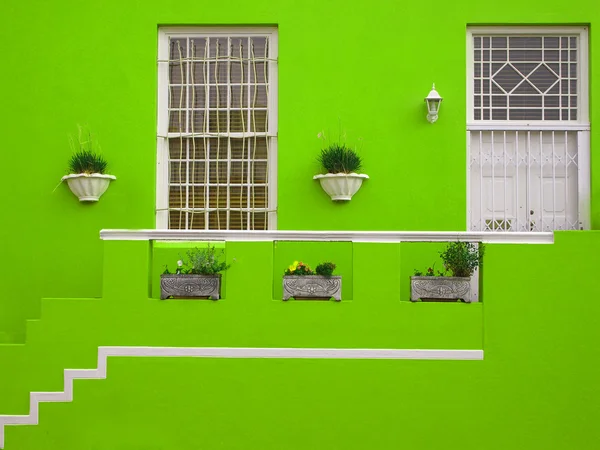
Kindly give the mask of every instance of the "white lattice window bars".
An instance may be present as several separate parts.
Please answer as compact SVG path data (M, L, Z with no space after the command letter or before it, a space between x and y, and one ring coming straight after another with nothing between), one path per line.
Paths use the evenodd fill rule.
M159 101L158 126L157 217L157 227L176 229L239 229L248 230L276 228L277 76L277 49L276 30L260 28L206 29L161 29L159 37Z
M468 57L468 218L468 229L480 231L546 231L568 229L584 229L589 227L589 198L590 182L589 149L587 28L583 27L473 27L468 32L467 41Z
M578 93L579 35L480 35L473 35L473 120L577 120Z

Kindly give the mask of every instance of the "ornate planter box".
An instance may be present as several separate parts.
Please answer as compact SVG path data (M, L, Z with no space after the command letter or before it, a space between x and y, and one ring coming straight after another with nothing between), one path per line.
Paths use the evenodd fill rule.
M329 299L333 297L337 302L341 300L342 276L336 276L326 277L318 275L306 275L302 276L292 275L287 275L283 277L283 300L287 300L292 297L296 299Z
M175 298L208 298L214 300L220 299L221 274L214 275L180 274L163 274L160 281L161 291L161 301L171 296Z
M471 303L471 286L469 277L452 277L430 276L411 276L411 301L415 301L419 299L426 299L455 300L459 299L463 300L467 303Z

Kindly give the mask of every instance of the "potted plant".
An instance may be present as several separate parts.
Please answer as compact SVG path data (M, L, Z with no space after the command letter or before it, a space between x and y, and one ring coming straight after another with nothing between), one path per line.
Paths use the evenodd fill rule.
M454 242L447 245L446 249L439 254L444 264L445 272L437 271L437 276L433 268L429 268L425 273L415 270L415 274L411 278L411 302L420 299L425 300L444 301L461 299L467 303L472 302L471 293L471 278L476 268L481 265L485 249L483 244L477 244L466 242ZM445 276L449 271L452 276Z
M319 180L322 188L334 201L349 201L362 185L363 179L369 179L368 175L358 173L362 166L362 159L356 151L340 141L328 145L322 150L318 160L320 164L327 173L315 175L313 179ZM319 133L318 137L325 139L324 133Z
M231 266L220 260L220 256L224 255L224 249L218 255L215 247L208 245L206 249L195 248L187 251L187 259L182 259L177 262L177 268L174 274L169 271L167 265L164 272L161 276L160 284L161 288L161 301L169 297L178 298L185 298L208 299L216 300L220 299L221 287L221 273Z
M60 181L66 181L71 191L78 197L81 202L96 202L108 188L110 181L115 180L117 177L105 173L107 168L107 162L101 154L96 150L99 146L92 138L91 134L89 130L84 138L82 130L80 127L78 137L78 146L76 147L72 137L70 138L71 146L74 152L69 162L69 174L63 177Z
M301 262L296 261L285 270L283 278L283 300L288 300L289 298L302 299L327 300L333 297L337 301L341 301L342 277L333 275L336 265L330 262L320 263L313 272L309 266Z

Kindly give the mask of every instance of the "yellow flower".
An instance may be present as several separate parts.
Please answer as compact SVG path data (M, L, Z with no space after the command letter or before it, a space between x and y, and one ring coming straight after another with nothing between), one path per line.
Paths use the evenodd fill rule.
M299 262L298 261L294 261L293 266L292 264L293 269L291 270L296 270L299 264Z
M289 273L290 272L293 272L295 270L293 266L294 265L290 265L288 268Z

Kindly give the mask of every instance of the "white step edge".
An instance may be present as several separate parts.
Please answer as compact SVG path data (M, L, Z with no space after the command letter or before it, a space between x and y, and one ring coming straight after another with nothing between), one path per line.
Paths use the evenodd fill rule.
M0 449L4 449L5 441L5 425L37 425L39 420L39 403L44 402L71 402L73 398L73 379L105 379L107 375L107 357L178 357L252 359L276 358L281 359L373 359L446 360L483 360L484 354L483 350L406 349L340 349L318 348L264 348L242 347L135 347L103 346L98 348L98 369L64 369L64 392L30 392L30 411L28 415L0 415Z

